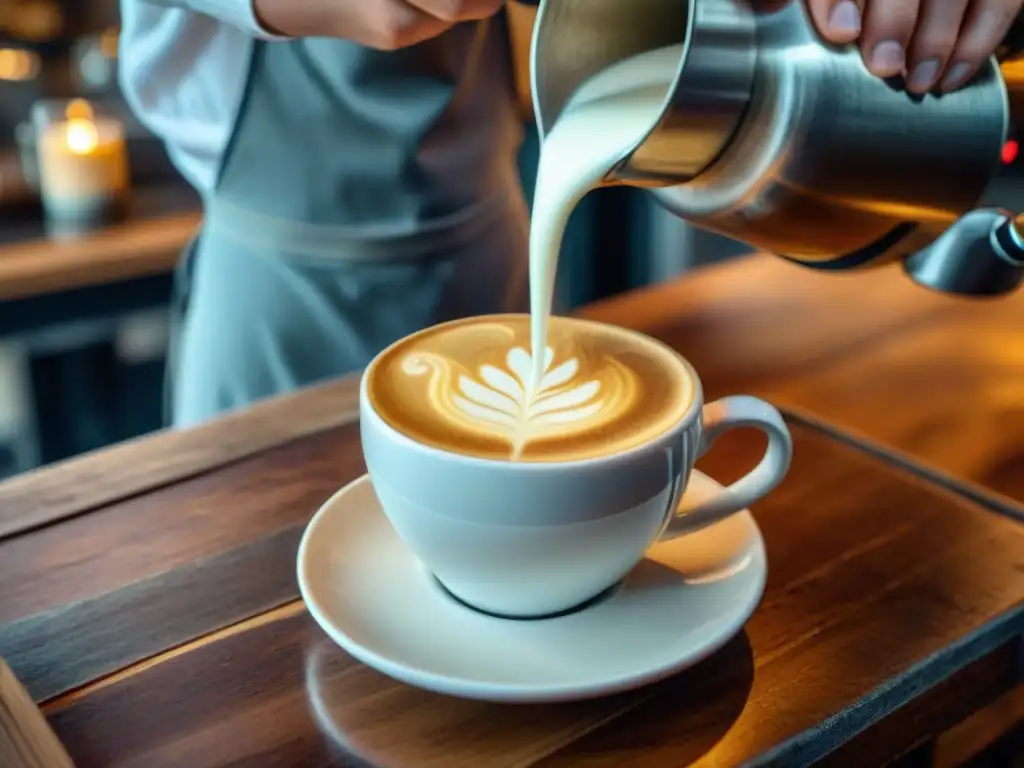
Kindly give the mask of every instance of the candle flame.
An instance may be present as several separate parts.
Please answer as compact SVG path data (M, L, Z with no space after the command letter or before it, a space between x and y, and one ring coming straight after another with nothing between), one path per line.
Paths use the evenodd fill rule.
M95 125L92 121L75 118L68 122L66 134L67 145L74 154L88 154L94 151L99 143L99 136Z
M67 145L71 152L82 155L92 153L99 144L99 134L94 121L94 115L92 107L86 100L76 99L69 103L65 112L67 123L65 131Z

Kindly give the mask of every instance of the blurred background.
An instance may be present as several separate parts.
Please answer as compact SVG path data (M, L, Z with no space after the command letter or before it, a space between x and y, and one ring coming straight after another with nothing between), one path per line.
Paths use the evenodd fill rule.
M180 251L199 225L199 199L173 170L160 144L131 117L117 88L117 0L0 0L0 478L162 428L162 378L168 340L167 313L172 271ZM693 229L654 206L642 192L620 188L598 191L587 198L573 217L564 250L559 290L570 307L640 286L669 280L689 270L747 252L740 244ZM97 188L71 190L118 214L86 231L56 224L44 215L46 184L40 181L40 156L52 150L40 143L40 115L55 104L98 115L116 127L117 152L125 153L130 176L123 184L102 176ZM1004 173L991 190L991 199L1006 207L1023 208L1016 143L1006 148ZM524 187L531 191L538 147L535 133L529 129L521 160ZM61 185L62 158L59 147L50 159L50 185Z

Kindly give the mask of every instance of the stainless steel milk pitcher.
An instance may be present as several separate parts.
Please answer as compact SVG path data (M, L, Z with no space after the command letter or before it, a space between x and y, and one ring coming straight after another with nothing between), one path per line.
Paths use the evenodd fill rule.
M1024 274L1024 248L1011 214L998 210L973 211L998 168L1009 130L1010 106L1006 84L995 59L990 60L967 87L952 93L919 97L905 92L901 82L881 80L868 72L856 47L827 45L817 34L803 0L541 0L530 54L534 108L542 139L577 88L592 75L630 56L674 45L681 46L661 112L645 138L622 158L605 182L646 186L664 207L694 224L812 267L843 270L902 259L912 278L935 289L968 294L999 294L1015 288Z

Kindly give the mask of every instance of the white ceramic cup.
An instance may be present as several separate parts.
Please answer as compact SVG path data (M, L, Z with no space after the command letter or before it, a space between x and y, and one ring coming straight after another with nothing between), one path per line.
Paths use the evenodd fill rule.
M389 425L374 410L367 395L367 376L373 376L374 364L370 363L360 387L361 437L366 464L381 506L399 536L444 588L469 606L501 616L524 618L562 613L592 600L623 579L652 544L690 533L737 513L770 492L785 476L791 459L792 439L780 413L768 403L750 396L727 397L704 406L700 380L689 362L678 356L680 375L692 378L695 401L678 422L643 445L620 452L574 461L521 462L470 457L419 443ZM754 427L766 433L769 442L763 458L750 473L712 498L689 505L682 496L694 464L720 434L733 427Z

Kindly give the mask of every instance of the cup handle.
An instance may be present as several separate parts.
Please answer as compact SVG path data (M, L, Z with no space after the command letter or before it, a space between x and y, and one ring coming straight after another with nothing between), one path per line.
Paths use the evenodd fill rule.
M700 434L697 459L704 455L718 437L729 429L741 427L754 427L764 432L768 438L767 450L755 468L742 478L713 496L689 503L685 494L677 511L661 536L662 541L688 534L722 520L744 509L773 490L787 474L792 454L792 438L780 412L768 403L751 396L733 396L718 400L705 406L703 413L703 428Z

